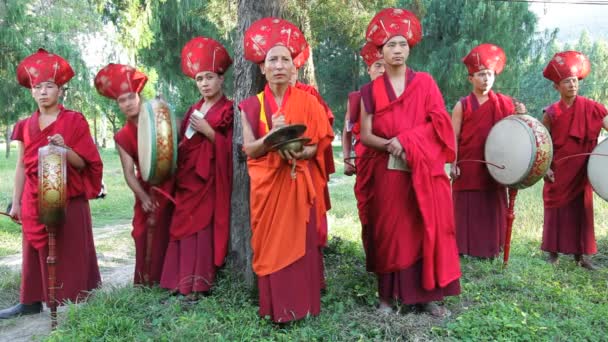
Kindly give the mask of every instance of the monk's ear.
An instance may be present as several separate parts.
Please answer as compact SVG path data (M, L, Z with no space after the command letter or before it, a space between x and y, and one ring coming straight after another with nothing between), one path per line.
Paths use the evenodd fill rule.
M557 83L553 83L553 88L558 91L559 91L559 84Z
M265 65L264 63L260 63L259 65L261 73L264 75L265 75Z

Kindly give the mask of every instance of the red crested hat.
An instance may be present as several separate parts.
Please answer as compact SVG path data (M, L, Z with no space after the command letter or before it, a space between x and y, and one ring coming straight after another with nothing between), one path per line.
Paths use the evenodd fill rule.
M74 72L68 62L60 56L55 54L50 53L43 49L39 49L37 52L25 58L17 67L16 73L19 84L27 88L31 88L42 82L53 82L59 87L65 84L74 76Z
M306 62L310 56L310 46L306 44L306 48L299 54L293 59L293 63L296 68L296 69L300 69Z
M181 65L183 73L189 77L195 78L198 73L205 71L210 71L215 73L222 74L226 72L232 63L232 60L228 52L222 44L211 38L205 37L195 37L187 43L182 50L181 59Z
M407 10L398 8L385 8L376 14L370 22L366 31L366 37L367 41L379 47L383 46L388 40L395 36L401 36L405 37L410 48L414 47L422 38L422 27L418 18L411 12Z
M504 50L497 45L485 43L487 44L481 44L473 48L468 55L463 58L462 61L466 66L470 75L471 75L479 71L488 69L494 71L496 75L500 74L503 70L506 63L506 56Z
M377 46L373 44L368 42L363 47L360 52L360 54L362 57L367 66L369 67L378 60L383 59L383 56L380 50Z
M246 59L258 64L263 62L269 50L277 45L283 45L289 50L292 58L298 56L308 45L304 36L300 29L295 25L287 20L271 17L267 17L255 21L246 31L244 35L244 51Z
M116 99L123 94L132 93L140 93L144 87L148 79L145 74L128 65L110 63L98 72L94 80L94 85L99 93L104 96L112 99Z
M563 79L571 77L576 77L580 80L584 79L590 72L591 67L589 59L583 53L576 51L563 51L555 54L543 71L543 76L555 83L559 83Z

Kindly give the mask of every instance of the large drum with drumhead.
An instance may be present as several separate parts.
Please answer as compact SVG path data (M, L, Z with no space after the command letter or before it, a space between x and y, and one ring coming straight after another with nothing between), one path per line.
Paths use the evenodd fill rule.
M67 201L67 160L66 156L67 150L62 147L51 145L42 147L38 151L38 208L39 212L38 221L47 226L56 226L61 224L64 220Z
M595 192L602 198L608 202L608 137L595 147L589 159L588 166L588 178Z
M541 122L528 115L512 115L497 122L490 131L485 144L485 158L490 175L499 183L515 189L523 189L531 186L544 177L550 166L553 156L553 146L550 134Z
M177 132L175 119L168 105L164 100L157 98L142 104L138 120L138 155L140 171L143 180L148 182L153 185L157 185L163 182L172 176L176 169L177 157Z

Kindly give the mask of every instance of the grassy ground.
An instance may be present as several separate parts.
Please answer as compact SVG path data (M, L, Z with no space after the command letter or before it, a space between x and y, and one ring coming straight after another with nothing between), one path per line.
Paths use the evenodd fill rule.
M596 198L595 207L596 232L599 252L592 260L603 269L597 272L589 272L575 266L570 257L562 257L559 264L552 266L546 263L539 248L542 231L542 213L541 184L519 193L517 202L510 265L504 270L500 261L487 261L470 258L462 258L462 295L446 301L453 315L443 321L424 315L411 313L403 307L398 315L380 316L373 310L377 299L375 279L365 271L360 232L352 190L354 178L342 176L340 166L330 185L333 206L330 217L330 243L326 251L327 291L322 297L322 315L282 327L257 317L256 293L246 288L237 277L225 270L220 273L213 295L191 305L158 289L138 289L123 287L97 293L86 306L70 307L65 323L48 338L52 341L73 340L299 340L476 340L603 340L608 329L608 281L608 204ZM131 211L132 199L124 184L115 152L107 151L102 154L106 163L105 179L110 194L107 200L93 202L94 226L128 222ZM18 275L0 269L0 303L16 297ZM119 248L122 243L130 243L127 236L120 235L110 243L99 247L103 249ZM4 192L5 172L0 163L0 193ZM0 226L0 232L14 238L13 229Z

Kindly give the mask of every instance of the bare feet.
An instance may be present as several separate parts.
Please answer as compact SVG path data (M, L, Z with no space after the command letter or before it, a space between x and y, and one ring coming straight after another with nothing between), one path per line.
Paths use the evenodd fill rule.
M378 307L377 311L381 314L386 315L392 314L394 311L390 303L383 300L381 300Z
M597 270L597 267L596 266L592 264L592 262L581 255L575 255L575 260L577 263L577 265L591 271L593 271Z
M554 252L549 252L548 258L547 261L550 264L557 264L558 262L558 258L559 254Z
M420 311L428 314L435 317L440 318L444 318L448 317L452 314L451 313L448 309L433 302L429 302L431 303L418 304L417 306Z

